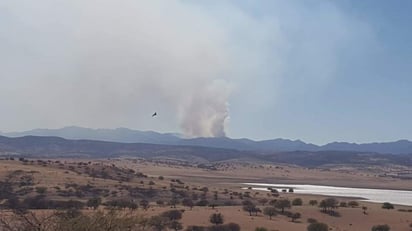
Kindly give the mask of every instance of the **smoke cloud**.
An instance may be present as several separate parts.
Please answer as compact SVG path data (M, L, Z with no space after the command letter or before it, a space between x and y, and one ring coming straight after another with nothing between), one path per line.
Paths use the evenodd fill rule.
M228 105L227 101L228 97L228 91L227 86L222 83L217 83L216 81L211 85L207 86L192 97L190 99L182 110L182 126L184 133L189 136L216 137L221 137L225 136L225 122L228 117Z
M349 68L353 57L361 57L362 50L373 43L368 26L347 14L330 2L316 1L309 3L298 1L216 1L150 0L146 1L126 0L1 0L0 5L0 118L2 131L16 131L37 128L55 128L73 125L94 128L108 128L125 127L142 130L153 130L163 132L180 131L188 137L220 137L226 134L251 137L270 137L279 132L278 136L301 137L301 128L296 125L296 135L290 133L289 115L282 119L275 119L276 113L290 111L289 103L307 98L306 93L315 92L328 84L343 62ZM156 110L158 117L150 117Z
M43 1L39 4L34 2L7 1L1 6L9 21L8 33L2 34L2 50L12 47L18 50L0 57L6 67L1 70L2 81L9 83L0 87L2 99L8 94L13 94L15 100L11 106L4 99L1 106L17 113L30 113L33 126L55 127L73 124L91 127L129 126L134 124L141 128L164 130L154 122L147 119L153 111L158 111L159 119L170 129L177 121L185 135L192 137L199 136L225 136L225 122L228 116L228 103L229 89L227 81L221 76L229 76L231 62L234 57L230 50L226 48L228 34L211 17L204 14L194 6L177 1L96 1Z

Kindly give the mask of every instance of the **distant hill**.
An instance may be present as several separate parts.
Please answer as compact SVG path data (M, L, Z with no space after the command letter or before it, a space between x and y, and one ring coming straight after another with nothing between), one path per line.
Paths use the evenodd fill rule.
M359 144L353 143L339 142L335 142L324 145L319 147L319 150L326 150L347 151L370 152L384 153L401 154L412 154L412 142L407 140L400 140L395 142L373 143Z
M106 141L126 143L146 143L163 144L175 143L179 141L180 139L177 134L164 134L151 131L143 131L133 130L125 128L109 129L92 129L73 126L57 129L36 129L22 132L0 133L0 135L11 137L34 136L54 136L63 138L68 139L82 139L93 140Z
M392 154L412 154L412 142L407 140L401 140L393 142L357 144L355 143L335 142L320 146L304 142L299 140L277 139L258 141L247 139L232 139L227 137L211 138L195 138L189 139L181 138L182 136L178 134L168 133L161 133L150 131L141 131L124 128L110 129L93 129L77 127L67 127L59 129L37 129L23 132L7 133L0 133L0 135L9 137L34 136L53 136L76 140L81 139L107 141L125 143L145 143L169 145L196 146L219 148L241 150L268 152L316 151L339 151L362 152L368 152Z
M230 149L180 145L167 145L136 143L123 143L102 141L84 140L70 140L58 137L34 136L29 136L12 138L0 136L0 156L7 157L54 158L57 157L98 158L132 157L173 159L195 164L222 161L243 161L259 163L264 162L293 164L308 167L315 167L332 164L339 164L360 165L364 166L394 164L408 166L412 166L412 155L402 155L339 151L317 151L271 152L263 153L259 151L245 151Z
M249 153L236 150L188 146L166 145L138 143L122 143L102 141L86 140L70 140L58 137L34 136L17 137L12 138L0 136L0 156L23 156L37 158L70 157L95 158L105 158L125 156L142 157L146 158L161 157L171 157L184 160L211 161L216 161L253 156Z

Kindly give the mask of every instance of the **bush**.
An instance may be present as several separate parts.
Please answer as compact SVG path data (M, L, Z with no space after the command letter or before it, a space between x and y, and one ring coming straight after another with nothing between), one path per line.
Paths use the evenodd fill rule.
M301 198L296 198L292 201L292 205L295 206L300 206L304 203L303 202Z
M7 208L12 209L17 209L21 208L21 204L19 200L16 196L13 196L6 200L6 202L4 204Z
M161 231L165 229L168 225L169 224L169 220L167 218L159 216L153 216L148 220L147 224L155 230L157 230Z
M226 230L229 231L240 231L240 226L238 224L234 223L229 223L225 225L227 228Z
M92 207L93 209L97 209L97 208L101 203L101 198L97 197L93 197L95 198L92 198L87 201L87 205L88 207Z
M394 209L394 208L393 204L392 204L388 202L384 202L382 206L383 209Z
M311 206L314 206L318 204L318 201L316 200L310 200L309 203Z
M206 231L206 228L202 226L188 226L185 231Z
M290 215L289 216L292 220L293 223L295 220L300 218L301 216L301 214L297 212L298 213L293 213Z
M208 227L206 230L209 231L240 231L240 226L238 224L234 223L228 223L230 224L221 225L217 225Z
M257 231L268 231L266 228L262 227L258 227L254 230Z
M358 205L360 204L356 201L349 201L348 204L348 206L352 207L352 208L360 206Z
M149 206L149 202L146 200L141 200L139 203L140 206L145 210L147 210Z
M170 211L166 211L161 214L161 216L167 218L172 221L175 220L180 220L182 217L182 212L178 210L168 210Z
M309 223L317 223L317 220L313 218L308 218L307 221Z
M47 187L37 187L35 188L37 193L41 194L45 194L47 191Z
M223 216L221 213L215 213L211 215L209 220L210 220L211 223L216 225L221 224L223 224L224 221Z
M329 229L328 225L323 223L313 223L309 225L308 224L307 231L328 231Z
M196 205L197 206L206 206L210 203L206 200L201 200L197 202Z
M390 227L386 224L384 225L379 225L373 226L371 230L374 231L389 231L390 229Z
M168 225L169 228L176 231L184 229L183 228L182 223L179 222L175 220L173 221L171 221Z
M157 205L162 206L164 205L164 201L162 200L157 200L156 203Z
M134 202L127 200L113 200L105 203L105 205L110 207L121 208L123 209L128 208L133 210L138 208L138 205Z
M147 220L137 215L123 213L115 210L111 210L106 212L100 211L95 211L83 214L79 210L73 209L67 209L69 210L57 211L54 213L41 213L30 211L29 210L24 212L16 211L7 216L0 216L0 230L48 230L71 231L109 230L130 230L131 227L136 228L135 230L143 230L144 227L147 227Z

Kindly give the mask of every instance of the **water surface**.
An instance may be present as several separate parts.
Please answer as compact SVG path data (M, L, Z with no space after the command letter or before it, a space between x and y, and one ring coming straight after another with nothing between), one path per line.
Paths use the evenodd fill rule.
M382 203L383 202L389 202L395 204L412 206L412 191L400 190L377 189L359 188L341 187L327 186L315 185L293 184L276 184L254 183L244 183L250 186L256 190L268 190L267 187L273 188L279 190L293 188L295 193L302 194L309 194L330 196L345 197L364 198L365 201L376 202Z

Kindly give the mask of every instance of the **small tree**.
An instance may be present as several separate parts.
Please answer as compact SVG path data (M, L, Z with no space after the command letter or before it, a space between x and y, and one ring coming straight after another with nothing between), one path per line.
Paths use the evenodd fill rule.
M384 202L382 206L383 209L394 209L394 208L393 204L392 204L388 202Z
M309 203L311 206L314 206L318 204L318 201L316 200L310 200Z
M373 226L371 230L374 231L390 231L390 227L386 224L384 225L379 225Z
M287 199L280 199L282 200L277 200L275 204L275 206L276 208L281 209L281 213L284 213L284 209L286 208L290 208L291 206L291 204L289 200Z
M176 208L176 204L180 203L179 202L179 200L175 197L173 197L169 202L169 203L172 208Z
M269 201L269 205L274 206L275 206L275 205L277 201L277 199L273 199Z
M193 200L189 198L186 198L182 200L182 205L189 207L191 209L193 208L194 204Z
M307 226L307 231L328 231L329 229L328 225L323 223L312 223Z
M323 211L323 212L327 212L329 210L330 213L334 212L333 211L333 209L337 208L338 202L335 198L329 198L322 200L319 205L319 207L321 207Z
M292 219L292 223L293 222L298 219L301 218L301 214L297 212L298 213L292 213L290 216L290 218Z
M216 225L223 224L224 220L223 215L220 213L215 213L211 215L209 220L210 220L211 223Z
M268 216L269 216L270 220L271 220L272 217L277 215L277 210L273 207L265 207L263 211L264 214Z
M268 199L266 198L262 198L257 201L261 204L262 204L263 207L267 202L268 204Z
M300 206L304 203L303 202L301 198L296 198L292 201L292 205L295 206Z
M249 214L251 217L253 212L256 212L257 209L256 206L253 202L249 200L246 200L242 202L243 206L243 210L249 212Z

